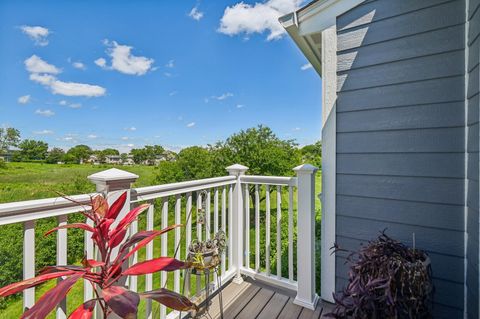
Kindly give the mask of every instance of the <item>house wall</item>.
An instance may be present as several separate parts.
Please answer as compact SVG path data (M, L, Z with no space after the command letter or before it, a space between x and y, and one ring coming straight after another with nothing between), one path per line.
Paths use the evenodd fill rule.
M466 70L467 74L466 78L468 83L466 92L467 98L467 152L468 156L467 175L468 186L467 187L467 224L466 228L467 234L467 267L466 278L467 310L468 318L479 318L479 207L479 97L479 77L480 17L480 0L467 0L467 15L468 19L467 28L467 57Z
M337 18L337 101L336 108L337 126L336 232L337 242L342 248L357 249L360 243L371 239L383 229L393 237L412 246L412 233L416 237L416 247L427 250L432 260L434 281L436 288L434 310L437 318L462 318L464 305L465 202L465 3L461 0L379 0L365 2ZM336 263L337 289L341 289L346 283L348 267L344 255L338 254Z

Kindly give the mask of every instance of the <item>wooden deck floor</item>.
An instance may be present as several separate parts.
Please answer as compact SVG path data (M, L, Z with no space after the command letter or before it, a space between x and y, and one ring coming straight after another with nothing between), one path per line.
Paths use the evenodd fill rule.
M224 308L224 319L251 319L255 318L262 319L315 319L324 318L325 314L331 311L332 305L319 302L317 308L313 311L293 304L294 297L291 293L284 291L250 280L246 280L241 284L230 283L224 286L222 295ZM220 319L219 306L219 294L212 301L209 311L211 318ZM198 316L207 318L209 316Z

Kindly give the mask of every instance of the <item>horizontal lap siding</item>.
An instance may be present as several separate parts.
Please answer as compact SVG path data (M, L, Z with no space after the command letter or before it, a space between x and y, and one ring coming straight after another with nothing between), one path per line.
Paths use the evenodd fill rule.
M467 43L468 41L468 61L467 68L468 74L467 103L467 126L468 132L467 139L467 150L468 154L467 167L467 177L468 181L467 196L467 223L466 227L467 237L467 265L466 278L467 310L468 318L479 318L479 270L478 266L479 258L479 152L479 62L480 58L479 54L480 38L480 0L469 0L468 17L469 17Z
M337 161L336 165L337 175L336 231L338 245L348 249L357 249L360 244L374 238L384 229L393 237L411 245L414 232L417 247L424 249L431 255L437 292L435 296L435 312L438 317L455 317L463 312L464 281L465 143L465 2L461 0L452 1L432 0L379 0L366 2L337 18ZM337 288L341 289L347 283L348 266L344 265L345 255L337 256ZM473 106L469 113L473 116L479 112Z

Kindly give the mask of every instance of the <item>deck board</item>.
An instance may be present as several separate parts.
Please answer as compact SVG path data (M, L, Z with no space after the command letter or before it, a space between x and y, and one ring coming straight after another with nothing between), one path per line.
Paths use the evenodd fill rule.
M222 294L224 306L224 319L319 319L324 317L332 308L331 304L319 302L315 310L310 310L294 304L294 297L290 294L276 288L257 283L253 281L248 280L239 285L231 282L223 287ZM215 319L220 319L218 294L213 300L209 312L210 316Z

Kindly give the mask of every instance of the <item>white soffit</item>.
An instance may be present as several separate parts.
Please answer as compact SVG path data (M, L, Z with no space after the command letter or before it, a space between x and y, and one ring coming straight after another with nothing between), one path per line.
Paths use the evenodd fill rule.
M336 24L336 18L343 13L365 1L366 0L317 0L296 11L279 18L280 22L295 42L318 73L322 75L321 62L321 32L326 29Z

